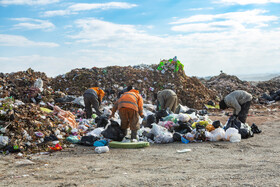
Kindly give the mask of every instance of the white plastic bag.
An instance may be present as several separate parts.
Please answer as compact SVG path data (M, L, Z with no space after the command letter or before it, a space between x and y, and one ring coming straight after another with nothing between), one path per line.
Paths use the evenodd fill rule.
M237 133L239 134L232 134L230 137L230 142L235 143L242 141L241 140L241 134Z
M220 128L218 128L210 132L207 131L205 132L206 136L209 140L210 141L220 141L224 139L225 139L225 133L224 129Z
M178 119L183 122L186 122L190 120L190 116L188 114L184 114L180 113L179 115L178 113Z
M36 80L34 84L34 87L39 88L42 93L43 89L43 80L40 78L36 79Z
M227 129L225 133L225 140L230 141L230 137L235 134L238 134L238 130L234 128L231 127Z
M8 144L9 140L8 136L0 136L0 148L6 146Z

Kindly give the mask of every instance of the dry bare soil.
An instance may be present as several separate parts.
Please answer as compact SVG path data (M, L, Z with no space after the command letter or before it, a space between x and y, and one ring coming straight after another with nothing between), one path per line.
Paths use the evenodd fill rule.
M95 153L93 147L78 146L48 155L37 155L31 156L29 160L25 159L16 159L14 155L0 156L0 186L113 186L224 186L280 186L280 129L280 114L279 109L272 112L268 112L262 111L253 113L248 119L248 124L256 123L263 132L248 139L242 139L241 143L219 142L213 142L193 143L185 144L181 143L161 144L155 144L143 149L110 149L109 153L99 154ZM209 117L214 120L218 119L225 123L227 116L213 115ZM177 153L177 150L191 149L191 152Z

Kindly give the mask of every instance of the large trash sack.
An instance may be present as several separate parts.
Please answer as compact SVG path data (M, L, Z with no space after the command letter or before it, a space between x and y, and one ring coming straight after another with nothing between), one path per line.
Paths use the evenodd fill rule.
M152 125L150 125L156 122L156 116L154 115L149 115L147 118L146 128L147 127L152 128Z
M81 142L80 140L79 144L87 146L93 146L94 142L98 140L98 138L94 136L84 136L81 138Z
M156 123L158 123L160 119L169 115L169 114L167 110L160 110L156 112Z
M95 120L96 124L97 122L97 127L106 127L106 126L109 122L107 117L103 116L99 117L98 116Z
M111 122L110 126L109 124L108 126L101 134L106 138L111 139L115 141L122 141L122 139L123 139L125 135L121 129L120 125L116 121L110 120Z
M190 123L186 122L179 121L179 123L178 121L179 126L175 126L174 129L175 132L179 132L180 133L185 134L189 132L192 132L193 128L192 128Z
M241 127L241 122L235 118L236 117L231 116L228 121L225 128L225 132L228 128L231 128L229 127L235 128L239 130Z
M234 117L231 116L228 121L226 125L225 130L226 130L231 127L232 128L236 128L241 136L242 139L245 139L253 136L253 132L251 130L250 126L246 124L242 123Z

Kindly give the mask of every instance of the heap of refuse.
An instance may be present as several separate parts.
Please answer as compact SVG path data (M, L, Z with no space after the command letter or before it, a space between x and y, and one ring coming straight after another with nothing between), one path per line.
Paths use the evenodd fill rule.
M263 93L260 98L260 103L269 103L273 102L278 101L280 100L280 76L273 78L267 81L263 81L258 83L257 86L263 90Z
M222 98L233 91L238 90L242 90L247 91L247 92L252 94L255 99L259 98L263 92L263 89L256 86L247 81L243 81L241 80L237 77L232 75L228 75L224 73L219 74L221 75L211 77L209 80L202 80L202 81L208 89L209 89L216 92L220 99L221 98Z
M182 66L177 66L168 61L161 61L160 65L146 65L119 67L121 66L112 66L104 68L98 68L94 67L90 69L82 68L84 69L75 69L63 75L57 76L52 80L51 85L54 90L58 90L68 95L72 95L81 96L86 89L95 86L99 86L105 90L107 95L106 99L114 102L117 97L117 93L125 87L131 85L140 90L140 92L144 99L148 101L154 101L154 94L163 89L168 88L173 90L177 93L180 103L189 107L201 109L204 107L204 104L211 100L217 100L216 96L213 91L208 89L195 77L190 77L186 76Z
M30 68L29 69L25 71L21 71L12 73L8 73L4 74L5 73L0 73L0 98L5 98L3 97L11 96L15 99L18 99L25 102L27 99L26 97L28 93L28 89L33 86L36 80L36 79L40 79L44 82L43 89L44 87L44 92L47 92L49 83L51 80L51 78L48 78L45 73L41 72L36 72ZM47 93L44 94L47 95Z
M125 138L120 129L120 119L118 115L114 119L108 120L111 113L112 103L117 100L117 93L125 87L131 85L140 90L144 100L144 118L141 122L141 128L138 132L138 140L153 143L167 143L178 141L185 143L191 142L228 140L236 143L242 138L252 137L252 126L234 122L230 120L223 126L220 122L211 120L203 108L206 103L217 100L216 93L207 88L196 77L189 77L185 75L182 64L176 58L167 60L163 60L157 65L143 65L122 67L114 66L104 68L76 69L54 78L49 78L43 73L30 70L7 74L0 73L0 152L6 153L11 152L20 152L29 153L61 150L74 144L88 145L97 147L110 145L111 141L126 141L129 136ZM103 116L93 115L91 119L85 119L82 95L85 90L94 86L99 86L107 92L102 105ZM169 111L155 111L155 105L151 104L154 100L154 93L166 88L173 89L179 97L180 109L179 114L174 114ZM228 134L227 130L233 128L237 129ZM233 133L234 138L230 138ZM107 147L104 151L108 151Z

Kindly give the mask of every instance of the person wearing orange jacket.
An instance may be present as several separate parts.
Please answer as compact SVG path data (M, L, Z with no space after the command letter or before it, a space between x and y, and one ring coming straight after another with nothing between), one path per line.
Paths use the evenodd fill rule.
M114 117L116 111L119 110L119 114L121 121L121 128L124 134L126 135L127 134L127 130L130 126L131 134L131 139L132 141L136 141L137 137L137 132L140 128L139 118L139 114L142 118L144 117L143 110L143 99L138 90L133 89L129 91L124 93L123 93L121 97L117 100L113 107L111 116L109 118Z
M91 87L85 91L83 95L84 99L86 113L86 117L87 119L91 118L93 112L92 110L92 106L95 109L96 113L96 114L100 116L102 114L99 109L99 107L105 94L105 92L101 89L98 87Z

